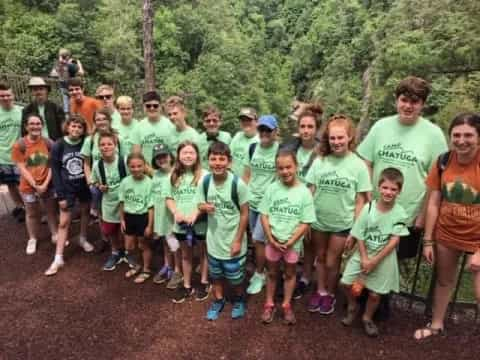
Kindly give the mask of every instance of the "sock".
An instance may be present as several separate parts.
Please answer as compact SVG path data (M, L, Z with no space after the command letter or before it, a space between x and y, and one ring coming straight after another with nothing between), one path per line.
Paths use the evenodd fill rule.
M302 282L306 285L309 285L310 283L310 282L306 277L302 276L300 280Z
M82 243L87 241L87 237L83 235L80 235L79 238L79 242Z
M61 263L63 262L63 255L61 254L56 254L54 258L54 262Z
M328 292L325 290L320 290L318 291L319 295L324 296L328 295Z
M112 248L112 253L111 251L112 255L116 255L115 256L120 254L121 253L117 250L113 250Z

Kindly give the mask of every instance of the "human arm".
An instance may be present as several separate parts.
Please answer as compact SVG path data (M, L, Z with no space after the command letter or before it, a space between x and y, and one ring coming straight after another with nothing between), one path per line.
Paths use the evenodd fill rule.
M261 214L261 223L268 243L280 251L283 252L287 249L285 245L278 242L273 235L268 215L264 214Z
M367 201L368 193L366 192L358 192L355 199L354 219L358 218L364 206ZM347 237L344 247L345 251L349 251L354 247L355 243L355 239L350 233Z
M306 234L310 227L310 224L304 223L300 223L295 230L290 238L284 245L286 248L290 248L301 238Z
M391 235L388 242L386 246L379 251L376 255L368 259L364 263L362 260L362 268L364 272L368 274L376 268L381 261L393 251L395 250L400 240L400 236L396 235Z
M153 206L148 209L148 222L144 232L144 236L147 238L149 238L152 236L153 230L154 213L154 209Z
M247 184L248 184L251 178L251 169L249 165L245 165L244 167L244 171L242 176L242 180Z
M433 234L436 223L439 215L441 199L441 192L438 190L431 190L429 193L425 219L425 227L423 241L423 254L427 262L432 265L435 261L433 247L434 243L433 238Z
M239 254L241 250L245 232L247 228L248 223L249 209L248 203L245 203L240 206L240 219L236 234L233 242L232 243L230 252L231 256L235 256Z
M173 217L175 222L178 223L185 221L185 219L183 215L177 211L175 199L167 197L166 200L166 205L168 209L171 213Z
M37 191L41 194L45 193L47 190L50 184L50 182L52 178L52 172L50 168L49 168L47 172L47 175L43 183L37 186Z
M85 74L84 68L83 67L80 61L81 60L75 59L76 61L77 67L78 65L78 70L76 75L79 76L84 76Z
M122 233L125 233L126 229L125 217L124 208L124 203L122 200L119 204L119 212L121 228Z
M92 179L91 162L91 157L84 157L83 165L85 176L86 181L88 185L93 185Z
M479 272L480 270L480 248L478 248L474 253L473 255L469 256L469 258L467 266L468 269L473 272Z

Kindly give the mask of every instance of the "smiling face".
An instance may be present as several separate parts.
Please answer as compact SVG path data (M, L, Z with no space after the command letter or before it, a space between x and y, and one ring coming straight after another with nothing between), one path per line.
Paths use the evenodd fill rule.
M110 126L110 122L109 120L105 115L101 113L97 113L95 116L94 123L97 130L104 131L109 130Z
M136 158L132 158L128 163L128 167L131 174L135 179L142 179L144 176L145 166L145 162L141 159Z
M258 130L260 141L261 146L265 147L269 147L270 146L274 143L276 136L276 130L273 130L266 126L260 126L259 125Z
M450 139L452 147L458 154L458 155L466 157L473 156L478 151L480 138L475 128L467 124L464 124L453 127L450 134Z
M160 154L162 155L158 155L155 159L155 163L158 168L164 172L166 172L170 171L171 167L171 155L167 154Z
M221 126L221 121L220 116L216 113L211 113L209 114L203 118L203 125L208 135L214 135L218 134L220 126Z
M179 106L173 106L169 108L168 109L168 116L174 125L178 128L183 128L186 124L186 110Z
M247 137L252 137L256 135L257 133L257 120L255 120L245 116L241 116L243 117L240 117L240 126L242 130Z
M397 183L387 179L384 179L379 185L379 191L381 199L385 204L391 204L393 203L400 192L401 188L399 187Z
M296 177L297 165L292 155L279 155L276 160L276 165L277 175L284 185L290 186L295 183Z
M406 96L402 94L397 98L396 103L397 112L399 116L400 122L405 125L414 125L420 116L424 106L424 102L418 98L414 99Z
M147 117L150 121L156 121L159 119L161 110L160 107L160 102L156 100L152 100L144 103L144 111Z
M31 87L31 92L34 99L36 103L41 104L45 103L47 101L48 97L48 91L47 87L43 86L33 86L35 87Z
M298 124L298 128L300 140L303 142L307 142L312 141L315 139L315 135L317 131L317 128L315 119L311 116L303 116L300 120Z
M192 168L195 164L197 161L198 155L194 147L190 145L186 145L180 150L178 155L180 163L187 168Z
M83 100L84 95L83 90L80 86L72 85L68 87L68 90L70 98L74 100L76 102L82 102Z
M133 107L130 103L130 105L126 104L120 104L122 105L118 105L118 110L120 114L122 122L125 124L129 124L131 121L133 117Z
M81 138L85 132L86 129L84 127L81 123L74 121L70 121L72 122L68 123L67 130L68 137L72 140L77 140Z
M43 123L41 119L37 116L33 115L35 116L29 116L25 126L25 128L28 134L29 135L33 137L40 137L42 133Z
M219 154L211 153L208 158L209 168L213 175L221 176L226 174L231 164L231 162L228 156L223 154Z
M103 106L111 110L114 110L114 95L112 90L106 89L102 89L96 94L96 98L102 102Z
M0 107L4 109L5 110L9 110L13 108L14 101L14 97L13 93L11 89L7 89L9 90L0 90Z
M331 125L328 129L328 139L329 145L333 155L338 156L342 156L346 155L349 151L349 144L352 139L348 134L346 127L341 125Z
M116 143L113 137L109 136L110 137L103 136L105 137L101 137L99 144L99 148L103 158L111 158L114 156L115 152Z

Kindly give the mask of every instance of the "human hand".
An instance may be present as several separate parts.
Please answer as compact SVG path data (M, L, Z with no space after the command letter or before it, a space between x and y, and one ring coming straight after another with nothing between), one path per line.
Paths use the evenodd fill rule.
M144 237L146 238L150 238L152 235L152 230L151 226L147 226L144 231Z
M122 219L120 223L121 225L121 231L124 235L126 231L126 227L125 220Z
M348 252L352 250L356 242L356 240L353 236L349 235L348 236L345 242L344 248L344 252Z
M421 230L423 230L425 226L425 218L424 214L421 214L416 217L414 225L414 228Z
M196 221L197 217L196 214L194 214L184 217L185 222L189 225L193 225Z
M423 248L423 255L426 261L429 265L433 265L435 260L433 246L431 245L424 245Z
M363 273L368 274L376 267L376 263L372 260L367 258L361 261L361 265Z
M103 193L104 193L108 191L108 186L106 185L100 185L102 184L98 185L98 189Z
M174 215L174 219L175 223L180 224L178 223L186 222L186 219L181 213L177 212Z
M215 205L212 203L204 203L202 207L202 210L209 214L211 214L215 212Z
M67 200L62 200L58 202L59 206L60 209L63 210L67 210L68 207Z
M480 271L480 249L470 256L468 263L468 269L473 272L477 272Z
M241 242L236 240L232 242L230 250L230 254L232 257L236 256L240 253L241 249Z

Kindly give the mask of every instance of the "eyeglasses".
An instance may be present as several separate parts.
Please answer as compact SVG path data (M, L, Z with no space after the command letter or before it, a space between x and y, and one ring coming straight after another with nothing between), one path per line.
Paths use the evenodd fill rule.
M112 99L113 95L111 94L107 94L109 95L99 95L95 97L99 100L108 100Z
M145 104L145 107L148 109L158 109L160 105L161 104Z

